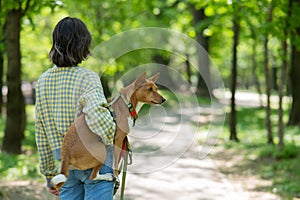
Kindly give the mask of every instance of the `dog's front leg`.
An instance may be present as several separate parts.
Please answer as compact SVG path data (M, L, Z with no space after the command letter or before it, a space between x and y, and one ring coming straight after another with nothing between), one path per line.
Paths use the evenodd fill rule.
M119 173L118 169L120 156L120 154L122 149L123 143L124 140L127 135L127 134L123 132L120 128L117 127L117 129L114 140L114 173L117 177Z

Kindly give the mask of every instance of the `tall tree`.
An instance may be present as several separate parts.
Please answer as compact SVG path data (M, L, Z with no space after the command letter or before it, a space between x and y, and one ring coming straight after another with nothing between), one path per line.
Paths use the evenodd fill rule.
M251 70L254 82L257 92L259 95L259 103L261 107L263 105L262 98L262 93L261 88L257 71L257 52L256 54L257 46L257 41L256 37L254 33L252 33L253 37L252 52L251 58L252 64L252 70Z
M271 80L270 76L269 57L269 48L268 50L269 35L267 30L265 30L263 45L264 53L264 65L265 85L265 92L267 97L266 114L266 120L267 136L267 140L268 144L273 144L272 124L271 121L271 104L270 100L271 90ZM267 18L266 22L267 24L271 23L272 19L273 11L273 7L272 2L269 7L268 15Z
M201 96L205 96L209 97L210 96L209 89L212 89L210 85L210 80L209 59L208 55L209 51L209 37L204 35L204 31L208 26L207 22L204 22L207 20L207 16L205 14L205 7L204 7L197 9L196 4L191 4L190 7L192 11L193 20L193 24L196 28L196 39L199 44L204 48L207 53L203 53L200 55L198 55L198 61L199 69L200 73L198 73L197 90L197 94Z
M287 38L285 37L282 42L282 65L281 70L280 81L278 90L279 98L279 108L278 113L279 111L278 118L278 133L279 141L278 146L279 144L280 149L282 149L284 145L284 132L283 113L283 109L282 105L283 99L283 93L286 80L286 76L287 68L288 64L287 63L288 47ZM284 31L285 33L287 32L285 31Z
M38 12L43 6L54 5L53 2L46 2L35 0L18 0L10 1L6 0L2 5L6 5L6 16L5 35L7 59L7 85L8 89L6 109L7 112L6 115L7 116L5 128L5 133L2 144L2 150L10 153L17 154L21 154L21 144L24 137L24 133L26 122L25 103L21 88L22 83L21 78L22 73L21 66L20 36L21 26L22 22L22 18L26 15L30 18L30 14Z
M3 3L2 0L0 0L0 118L2 113L3 99L2 89L3 87L3 79L4 73L3 75L4 69L4 60L5 46L4 42L5 42L4 34L5 24L5 20L2 3Z
M285 18L281 21L283 21L283 29L282 46L282 59L281 72L279 82L278 94L279 98L279 108L278 113L279 111L278 118L278 135L279 141L278 145L281 150L283 149L284 145L284 132L283 111L283 95L284 89L286 85L286 80L288 65L288 37L290 33L289 19L291 14L292 1L290 0L288 4L283 7L286 7L286 11L285 9L286 14Z
M231 92L231 103L230 124L230 140L239 141L238 136L237 138L236 121L236 106L235 97L237 81L237 49L239 41L240 27L240 19L239 15L240 9L238 2L233 1L235 2L232 3L233 9L233 29L232 27L233 32L233 36L232 57L232 65L231 84L231 88L230 86Z
M299 22L300 18L300 0L290 0L290 3L292 6L290 21L291 27L291 42L292 46L291 51L291 69L289 75L291 84L292 104L291 110L290 113L288 125L300 125L300 78L299 80L300 72L300 26L298 22Z
M3 98L2 90L3 86L3 80L4 64L4 39L2 38L0 38L0 118L2 114ZM0 31L0 35L4 35L2 34L1 33L4 33L3 29L0 27L1 30Z
M6 32L6 39L7 61L8 66L7 75L7 85L8 89L7 100L7 117L5 129L5 133L3 141L2 148L6 152L18 154L21 153L21 142L23 138L24 131L25 125L25 107L24 98L21 89L21 62L20 43L20 39L21 19L23 15L23 12L21 8L16 9L12 9L7 11Z

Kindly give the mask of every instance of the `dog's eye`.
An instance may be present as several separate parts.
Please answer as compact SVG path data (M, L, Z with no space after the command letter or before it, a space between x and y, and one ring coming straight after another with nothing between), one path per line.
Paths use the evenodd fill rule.
M152 86L151 88L150 86L149 91L152 92L153 90Z

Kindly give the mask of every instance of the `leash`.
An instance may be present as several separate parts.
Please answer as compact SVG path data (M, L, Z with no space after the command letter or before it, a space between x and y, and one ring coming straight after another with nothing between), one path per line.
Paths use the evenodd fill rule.
M127 173L128 157L128 151L126 151L124 159L123 171L122 176L121 191L120 200L123 200L124 199L125 185L126 177Z
M126 137L123 142L123 145L120 157L123 157L123 162L119 169L119 172L123 171L122 174L121 188L120 200L124 200L125 187L127 171L127 166L132 164L132 150L129 142L127 137ZM120 94L110 102L108 104L106 107L108 108L115 122L116 122L116 116L114 111L111 107L113 103L115 103L119 98L123 98L122 99L127 106L130 114L133 120L133 126L135 126L135 122L138 117L137 113L135 109L131 103L125 98L123 94ZM120 184L118 177L115 177L114 180L115 181L114 194L116 193L119 188ZM129 162L128 160L129 157Z
M128 138L126 137L123 142L122 153L121 151L120 157L124 158L123 159L123 161L119 169L119 174L122 170L122 178L120 192L120 200L124 200L125 187L127 171L127 166L132 164L132 152L130 144ZM116 193L119 188L120 184L119 180L118 182L118 177L116 177L115 182L114 194Z

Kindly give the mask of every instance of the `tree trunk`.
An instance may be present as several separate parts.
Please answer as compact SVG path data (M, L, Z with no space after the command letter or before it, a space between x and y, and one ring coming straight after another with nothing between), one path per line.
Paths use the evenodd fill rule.
M5 40L4 36L5 26L5 22L4 24L0 24L0 56L0 117L2 116L3 98L2 90L3 86L3 81L4 63L4 59L5 43L4 45ZM2 9L2 7L0 7L0 12L5 12ZM0 0L0 6L2 6L2 1Z
M292 104L289 118L288 125L300 125L300 78L299 80L300 74L300 50L299 45L293 43L296 39L300 37L300 27L291 27L295 29L291 31L292 35L291 36L292 45L291 56L291 68L289 76L290 78L291 86ZM298 0L290 0L290 5L297 6L298 10L300 6L300 1ZM298 13L291 13L291 15L295 15Z
M284 143L284 132L283 113L283 109L282 105L283 95L284 85L285 87L286 81L287 63L287 41L285 37L283 41L282 65L282 66L279 85L278 91L279 97L279 105L278 124L278 132L279 142L278 144L280 149L283 149ZM286 33L285 35L287 35Z
M191 83L191 79L192 73L190 64L189 60L189 56L190 55L186 54L186 59L185 64L186 62L186 68L187 80L190 85Z
M174 80L173 79L168 70L169 69L165 67L161 67L160 70L160 76L163 77L164 77L164 82L174 86L174 88L180 88L180 85L178 85L178 81ZM161 64L165 66L168 66L170 62L170 57L168 56L166 57L160 54L155 54L152 58L152 60L156 63ZM165 86L161 85L159 86L163 87Z
M240 28L239 21L237 17L237 11L238 10L234 9L233 24L233 34L234 32L233 41L233 47L232 52L233 50L232 65L231 85L231 104L230 123L230 140L239 141L237 136L236 123L236 114L237 116L235 105L236 107L235 98L236 89L237 81L237 49L239 40L239 36ZM235 6L239 6L237 5L232 5Z
M273 144L272 126L271 119L270 95L271 91L270 74L269 64L268 55L268 36L266 36L264 43L264 65L265 83L265 91L267 98L267 104L265 109L266 113L266 122L265 120L267 131L267 140L268 144Z
M4 59L3 57L4 53L3 46L4 45L0 44L0 118L2 115L3 99L2 89L3 87L3 77L4 63ZM2 39L1 42L2 43Z
M297 48L296 46L292 46L291 65L290 78L291 84L292 104L291 110L290 113L288 125L300 125L300 79L299 80L300 72L300 52ZM300 32L299 29L297 32L298 32L300 36Z
M287 13L285 21L285 26L283 30L283 33L284 37L282 43L282 67L280 76L278 92L279 98L279 111L278 118L279 116L278 123L278 135L279 141L278 145L280 150L283 150L284 146L284 131L283 114L284 116L282 102L283 104L283 96L284 88L286 85L286 81L288 65L288 46L287 37L290 33L290 29L289 20L291 16L292 4L292 0L289 0L289 2L287 8Z
M8 94L7 95L7 117L4 137L2 147L3 150L9 153L17 154L21 154L21 146L22 140L24 136L25 122L25 107L24 98L21 89L21 64L20 41L20 34L22 13L21 9L17 10L10 10L7 12L6 35L6 47L8 64L7 77Z
M212 89L211 86L210 80L209 59L208 55L209 49L209 37L204 36L204 31L206 27L203 27L203 28L196 30L196 39L199 44L205 49L206 53L202 53L201 55L198 55L198 61L199 69L197 87L197 94L201 96L203 96L210 97L210 93L209 90ZM199 27L199 23L203 23L203 21L207 18L205 14L205 8L201 8L200 10L195 9L195 5L191 5L192 12L193 16L193 22L195 27Z
M270 103L271 87L269 60L268 53L269 55L268 48L268 33L266 33L263 46L264 48L264 66L265 82L266 94L267 98L266 113L266 122L265 120L267 131L267 143L270 144L274 144L273 139L272 129L271 116L271 107ZM272 14L273 8L271 4L270 7L267 21L269 24L272 20Z
M300 71L300 49L298 43L294 44L293 45L293 41L297 41L296 39L300 37L300 28L299 26L295 28L293 29L295 30L291 30L292 34L291 37L292 45L291 66L291 70L289 74L291 82L291 92L293 101L290 113L288 125L300 125L300 81L299 77ZM300 1L298 0L290 0L290 6L300 6ZM290 15L297 15L297 13L293 12L295 13L290 13Z
M257 43L256 39L254 39L252 47L252 50L253 52L251 56L252 58L252 71L254 82L257 92L259 95L259 103L262 108L263 103L262 98L262 93L260 84L259 79L257 73L257 64L256 57L257 59L256 48L256 41Z

